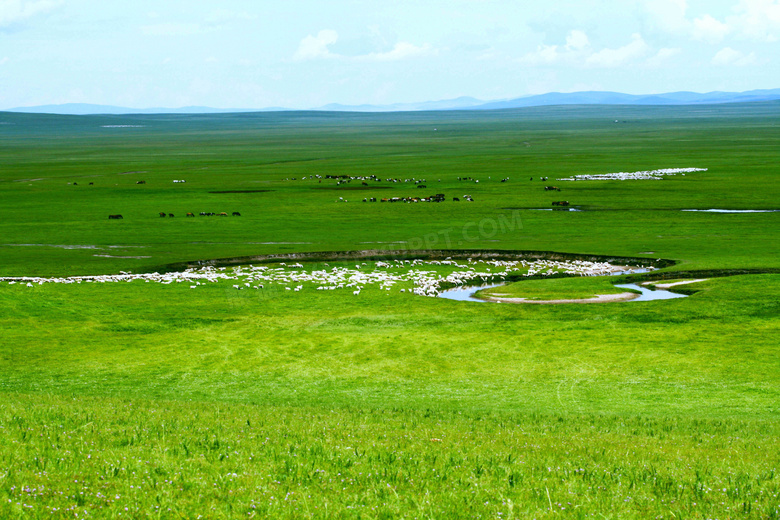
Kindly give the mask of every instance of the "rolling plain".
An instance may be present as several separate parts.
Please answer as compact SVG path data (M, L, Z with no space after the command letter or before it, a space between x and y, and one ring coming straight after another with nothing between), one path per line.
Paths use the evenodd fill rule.
M512 110L366 114L311 112L199 115L66 116L0 113L0 516L10 518L556 518L780 518L780 146L780 102L672 107L544 107ZM37 283L43 279L179 271L185 267L250 265L290 269L363 269L437 250L462 263L489 251L520 252L541 257L628 258L660 269L615 277L541 278L516 281L502 290L535 298L578 298L615 291L608 285L622 281L707 279L677 288L690 296L670 301L543 305L460 302L412 294L413 283L320 291L311 283L248 287L227 279L207 284L127 282ZM703 168L657 180L561 181L574 175L646 171L668 168ZM424 197L444 193L444 202L381 202L382 198ZM569 207L553 211L552 202L564 200Z

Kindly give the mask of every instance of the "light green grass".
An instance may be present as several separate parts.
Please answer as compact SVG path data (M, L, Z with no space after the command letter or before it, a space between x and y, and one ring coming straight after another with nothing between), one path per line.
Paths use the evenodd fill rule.
M187 284L0 285L0 517L231 518L245 517L392 518L480 517L485 518L778 518L778 469L780 274L715 277L682 290L692 296L672 301L532 306L450 301L367 287L357 297L350 291L236 291L229 281L190 289ZM687 213L680 209L777 209L780 104L717 107L569 107L483 113L355 114L300 113L199 116L110 116L76 117L0 114L0 183L0 275L84 275L160 269L173 262L284 252L378 249L513 249L672 259L676 270L780 269L779 213L731 214ZM544 193L543 186L568 175L691 166L710 170L660 181L560 183L563 192ZM508 289L548 295L602 293L608 279L523 281ZM326 173L426 179L428 190L397 182L359 191L301 177ZM424 191L448 195L444 204L361 203L362 198L419 195ZM182 217L187 211L241 211L242 217ZM583 212L543 211L555 200L568 200ZM111 131L104 124L143 124L145 128ZM480 184L457 181L459 175L480 178ZM450 200L471 193L473 204Z
M439 518L443 517L524 518L588 517L625 518L685 517L690 518L777 518L780 477L777 472L780 433L776 422L625 417L602 415L521 415L353 408L343 409L61 397L40 394L11 396L0 403L1 460L0 515L6 518L253 518Z

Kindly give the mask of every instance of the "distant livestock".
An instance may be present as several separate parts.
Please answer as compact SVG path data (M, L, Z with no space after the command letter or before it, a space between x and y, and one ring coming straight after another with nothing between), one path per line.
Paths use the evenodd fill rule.
M567 201L555 201L551 203L554 206L569 206L570 203Z
M143 184L146 184L146 181L142 180L138 181L135 183L139 185Z
M559 187L555 186L545 186L545 191L561 191L561 189Z
M240 212L234 211L232 214L232 216L241 216Z
M114 214L108 216L108 219L123 219L123 216L120 214Z
M166 217L166 213L165 212L161 212L160 211L159 216L162 218Z
M186 217L194 217L195 215L193 213L189 212L186 215Z

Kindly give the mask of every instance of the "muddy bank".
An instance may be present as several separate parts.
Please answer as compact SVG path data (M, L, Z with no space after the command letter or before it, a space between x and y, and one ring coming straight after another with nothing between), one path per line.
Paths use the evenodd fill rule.
M361 260L368 261L404 259L443 260L448 258L457 259L471 258L475 260L536 260L600 262L624 266L649 266L659 269L675 265L676 261L665 259L652 259L633 257L565 253L550 251L512 250L489 250L485 249L469 250L388 250L370 249L372 250L286 253L200 260L170 264L164 267L165 271L175 271L206 266L222 267L255 263L284 262L291 260L305 262L325 262Z
M700 270L689 270L658 272L645 273L640 275L636 274L630 274L625 276L624 281L628 283L636 283L663 280L686 279L698 279L745 275L768 274L780 274L780 268L766 268L762 269L722 269Z

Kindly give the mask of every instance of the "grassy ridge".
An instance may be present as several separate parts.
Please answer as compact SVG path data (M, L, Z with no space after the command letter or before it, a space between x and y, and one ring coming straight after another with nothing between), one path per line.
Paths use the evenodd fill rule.
M6 391L145 398L213 400L272 404L428 408L433 398L438 408L556 413L563 412L709 416L714 417L771 418L777 416L778 388L778 274L715 279L697 284L697 292L690 298L661 302L535 306L458 302L366 288L356 297L350 290L332 291L236 291L230 281L190 289L187 284L163 286L140 283L22 286L0 286L0 326L4 331L0 385ZM590 279L597 288L601 279Z
M480 290L476 296L480 298L485 298L493 296L504 298L523 298L529 300L587 299L601 295L625 293L625 289L615 287L610 279L604 278L597 280L585 278L560 278L549 280L525 280L489 289Z

